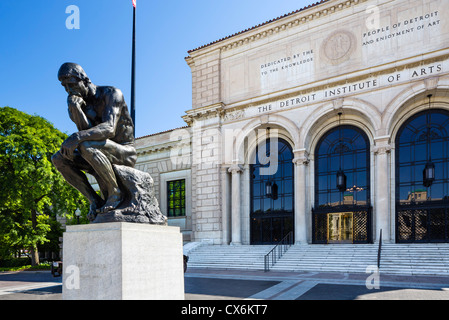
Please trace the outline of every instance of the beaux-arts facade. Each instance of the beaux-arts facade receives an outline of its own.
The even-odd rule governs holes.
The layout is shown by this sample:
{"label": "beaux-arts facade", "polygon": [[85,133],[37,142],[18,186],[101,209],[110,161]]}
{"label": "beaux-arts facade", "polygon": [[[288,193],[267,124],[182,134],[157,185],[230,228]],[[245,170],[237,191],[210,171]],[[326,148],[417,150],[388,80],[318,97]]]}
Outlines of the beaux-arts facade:
{"label": "beaux-arts facade", "polygon": [[260,244],[275,243],[292,231],[296,243],[369,243],[378,240],[381,229],[384,242],[449,242],[449,19],[443,14],[449,12],[449,2],[445,0],[328,0],[191,51],[186,60],[192,71],[193,106],[183,118],[189,126],[137,139],[139,156],[137,168],[151,173],[157,186],[161,207],[172,225],[180,225],[187,241],[209,241],[215,244]]}

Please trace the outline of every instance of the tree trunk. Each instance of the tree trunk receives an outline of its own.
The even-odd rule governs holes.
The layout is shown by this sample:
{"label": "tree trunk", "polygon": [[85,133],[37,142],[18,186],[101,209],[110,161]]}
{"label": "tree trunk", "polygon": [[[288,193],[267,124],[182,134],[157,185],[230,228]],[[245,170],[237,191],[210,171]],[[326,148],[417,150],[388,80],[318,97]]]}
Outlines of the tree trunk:
{"label": "tree trunk", "polygon": [[[35,243],[31,249],[31,256],[32,266],[34,266],[39,265],[40,261],[39,260],[39,254],[37,246]],[[32,209],[32,226],[33,230],[36,230],[37,226],[37,214],[36,210]]]}
{"label": "tree trunk", "polygon": [[31,249],[31,260],[32,266],[36,266],[40,264],[39,257],[39,253],[37,247],[37,245],[35,245],[34,248]]}

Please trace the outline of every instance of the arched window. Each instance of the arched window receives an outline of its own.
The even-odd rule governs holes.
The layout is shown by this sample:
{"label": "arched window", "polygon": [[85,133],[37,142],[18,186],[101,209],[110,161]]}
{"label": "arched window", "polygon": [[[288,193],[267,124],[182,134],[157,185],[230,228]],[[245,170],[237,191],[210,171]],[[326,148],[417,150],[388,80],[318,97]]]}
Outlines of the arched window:
{"label": "arched window", "polygon": [[444,110],[429,109],[412,116],[400,129],[396,138],[396,242],[449,242],[449,219],[448,215],[449,197],[449,112]]}
{"label": "arched window", "polygon": [[[294,197],[293,193],[294,187],[294,180],[293,175],[294,171],[293,162],[293,152],[288,142],[282,139],[268,139],[263,146],[258,146],[250,168],[250,174],[251,206],[250,211],[251,227],[251,244],[269,244],[276,243],[283,239],[288,233],[294,230]],[[278,161],[268,162],[268,157]],[[276,142],[275,147],[271,144]],[[272,154],[276,151],[276,155]]]}
{"label": "arched window", "polygon": [[335,242],[362,243],[371,242],[370,180],[369,140],[364,132],[355,126],[343,125],[335,128],[326,133],[320,140],[315,151],[315,205],[313,213],[313,235],[315,243],[330,243]]}

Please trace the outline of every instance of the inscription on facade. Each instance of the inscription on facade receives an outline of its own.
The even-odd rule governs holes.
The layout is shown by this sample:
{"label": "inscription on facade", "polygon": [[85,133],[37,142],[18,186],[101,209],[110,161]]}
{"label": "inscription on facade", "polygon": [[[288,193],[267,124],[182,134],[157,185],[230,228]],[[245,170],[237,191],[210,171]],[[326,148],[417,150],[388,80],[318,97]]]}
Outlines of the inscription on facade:
{"label": "inscription on facade", "polygon": [[313,54],[314,54],[312,49],[296,53],[292,55],[283,57],[279,59],[273,60],[260,66],[261,74],[262,77],[271,74],[288,70],[301,68],[305,65],[313,62]]}
{"label": "inscription on facade", "polygon": [[372,30],[363,33],[362,40],[362,47],[366,47],[374,44],[382,42],[401,37],[408,34],[415,34],[429,28],[435,27],[440,25],[440,15],[438,10],[433,12],[427,13],[422,15],[406,19],[402,21],[388,25],[380,26]]}
{"label": "inscription on facade", "polygon": [[287,99],[283,99],[258,106],[249,107],[245,113],[245,116],[250,116],[258,114],[268,113],[292,107],[298,107],[319,101],[333,99],[351,94],[367,91],[380,87],[393,84],[405,82],[441,73],[449,70],[449,60],[437,63],[429,64],[414,68],[404,69],[403,71],[377,76],[353,83],[331,87],[298,95]]}

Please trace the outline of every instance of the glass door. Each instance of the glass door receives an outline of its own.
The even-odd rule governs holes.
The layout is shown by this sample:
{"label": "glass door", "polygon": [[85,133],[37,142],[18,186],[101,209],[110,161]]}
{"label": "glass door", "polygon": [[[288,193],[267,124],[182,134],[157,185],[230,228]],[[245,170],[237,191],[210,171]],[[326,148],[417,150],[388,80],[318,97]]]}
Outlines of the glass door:
{"label": "glass door", "polygon": [[346,212],[342,213],[328,213],[328,243],[353,243],[353,216],[352,212]]}

